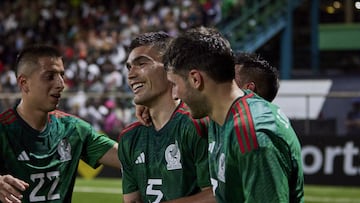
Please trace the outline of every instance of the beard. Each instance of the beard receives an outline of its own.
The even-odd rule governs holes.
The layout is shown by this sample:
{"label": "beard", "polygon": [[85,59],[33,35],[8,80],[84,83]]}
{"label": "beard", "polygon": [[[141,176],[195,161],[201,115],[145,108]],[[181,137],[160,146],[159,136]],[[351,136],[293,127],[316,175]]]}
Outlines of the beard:
{"label": "beard", "polygon": [[197,92],[194,92],[188,91],[188,93],[187,97],[183,100],[187,105],[189,108],[191,115],[194,119],[199,119],[208,116],[210,108],[205,97],[201,95]]}
{"label": "beard", "polygon": [[205,117],[209,115],[208,114],[202,107],[198,108],[199,107],[193,107],[189,106],[190,111],[192,118],[196,119],[200,119]]}

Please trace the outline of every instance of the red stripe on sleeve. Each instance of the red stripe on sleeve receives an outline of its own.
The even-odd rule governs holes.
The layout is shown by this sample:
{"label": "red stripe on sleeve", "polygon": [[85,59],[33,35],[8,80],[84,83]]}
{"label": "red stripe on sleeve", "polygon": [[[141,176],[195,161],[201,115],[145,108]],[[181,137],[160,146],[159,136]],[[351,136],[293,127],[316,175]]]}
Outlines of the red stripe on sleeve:
{"label": "red stripe on sleeve", "polygon": [[239,125],[238,116],[236,116],[236,111],[232,108],[231,110],[234,116],[234,126],[238,141],[240,149],[241,152],[244,153],[245,153],[245,151],[241,136],[240,129]]}
{"label": "red stripe on sleeve", "polygon": [[250,132],[252,139],[252,140],[254,144],[254,148],[256,149],[258,148],[258,144],[256,136],[255,127],[254,129],[254,124],[250,111],[248,104],[245,99],[243,100],[242,101],[245,108],[246,113],[248,116],[249,122]]}
{"label": "red stripe on sleeve", "polygon": [[118,140],[120,140],[120,139],[124,134],[138,126],[142,125],[141,123],[137,121],[138,122],[135,122],[129,125],[122,130],[118,137]]}
{"label": "red stripe on sleeve", "polygon": [[246,122],[245,120],[245,116],[243,110],[240,106],[240,104],[241,103],[237,102],[236,105],[239,111],[240,118],[241,120],[242,128],[244,132],[245,142],[246,142],[247,150],[250,151],[251,149],[250,143],[249,140],[249,134],[247,128]]}
{"label": "red stripe on sleeve", "polygon": [[10,109],[6,111],[0,115],[0,119],[1,123],[6,124],[10,124],[16,120],[16,116],[14,110],[12,109]]}

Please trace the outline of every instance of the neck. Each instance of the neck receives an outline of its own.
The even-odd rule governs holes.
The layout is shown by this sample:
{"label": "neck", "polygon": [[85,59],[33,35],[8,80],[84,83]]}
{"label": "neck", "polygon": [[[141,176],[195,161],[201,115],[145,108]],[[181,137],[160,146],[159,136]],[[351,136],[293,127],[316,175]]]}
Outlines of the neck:
{"label": "neck", "polygon": [[49,113],[38,110],[32,108],[28,105],[27,105],[22,99],[20,103],[17,107],[16,110],[17,112],[24,121],[29,125],[36,130],[41,131],[46,127],[47,120],[48,116],[48,114]]}
{"label": "neck", "polygon": [[179,101],[173,100],[171,96],[165,96],[157,101],[155,104],[150,107],[149,106],[149,111],[152,121],[153,124],[156,130],[160,130],[170,119],[177,106],[179,103]]}
{"label": "neck", "polygon": [[210,94],[208,96],[212,110],[209,114],[209,117],[214,121],[220,125],[223,125],[228,114],[228,112],[232,105],[235,100],[239,97],[244,95],[244,92],[236,85],[235,81],[219,84],[213,84],[211,88]]}

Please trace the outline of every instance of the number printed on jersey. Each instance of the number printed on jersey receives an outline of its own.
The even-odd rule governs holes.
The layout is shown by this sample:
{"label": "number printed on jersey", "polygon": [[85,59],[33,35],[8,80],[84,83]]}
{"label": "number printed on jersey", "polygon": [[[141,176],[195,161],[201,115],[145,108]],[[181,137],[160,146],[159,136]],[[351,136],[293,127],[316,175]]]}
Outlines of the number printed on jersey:
{"label": "number printed on jersey", "polygon": [[[55,192],[59,182],[60,175],[59,171],[54,171],[50,172],[33,174],[30,175],[30,178],[34,183],[36,185],[31,192],[29,198],[30,202],[34,202],[47,201],[60,199],[60,194],[56,193]],[[50,185],[46,182],[50,182],[51,184],[50,188],[46,188],[45,185]],[[46,195],[39,195],[40,193],[43,194],[48,194]]]}

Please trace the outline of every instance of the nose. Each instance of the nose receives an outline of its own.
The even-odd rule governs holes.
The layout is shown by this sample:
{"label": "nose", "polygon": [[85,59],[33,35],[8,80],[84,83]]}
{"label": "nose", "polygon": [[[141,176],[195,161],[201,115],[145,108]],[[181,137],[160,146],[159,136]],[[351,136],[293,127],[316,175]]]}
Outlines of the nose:
{"label": "nose", "polygon": [[59,74],[56,78],[56,88],[61,90],[61,91],[65,88],[65,84],[63,76]]}
{"label": "nose", "polygon": [[137,73],[136,75],[137,72],[136,71],[137,67],[135,66],[130,66],[132,67],[128,67],[128,73],[127,77],[128,79],[132,79],[136,77]]}

